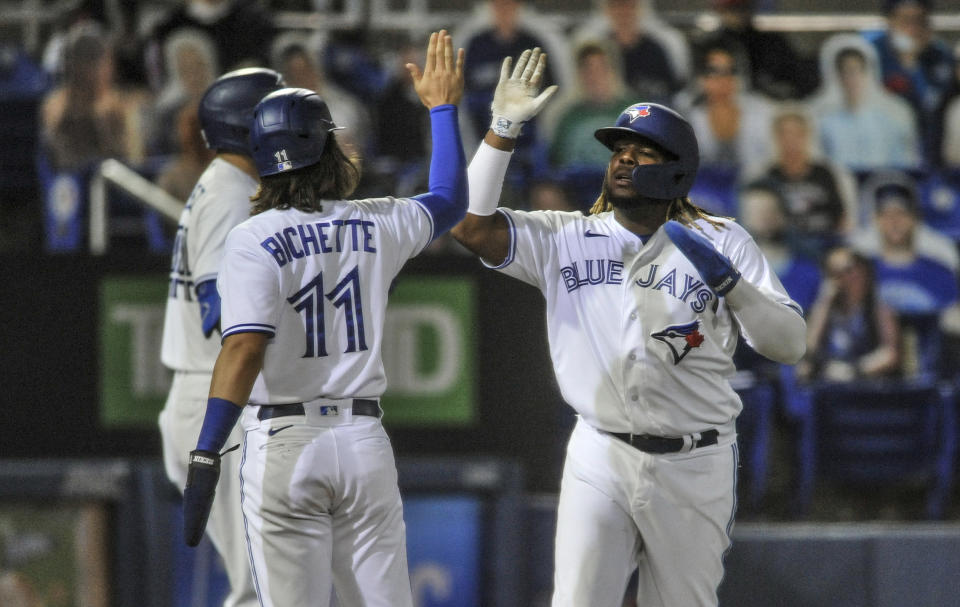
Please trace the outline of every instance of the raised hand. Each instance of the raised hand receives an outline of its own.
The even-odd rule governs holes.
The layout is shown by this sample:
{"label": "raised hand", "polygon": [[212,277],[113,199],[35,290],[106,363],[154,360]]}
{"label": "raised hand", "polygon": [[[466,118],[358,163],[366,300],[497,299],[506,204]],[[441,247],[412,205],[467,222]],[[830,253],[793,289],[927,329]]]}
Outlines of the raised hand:
{"label": "raised hand", "polygon": [[429,109],[441,105],[459,103],[464,91],[464,82],[463,67],[465,54],[462,48],[457,51],[455,60],[451,37],[445,29],[431,34],[427,47],[425,65],[422,72],[416,64],[408,63],[406,67],[413,80],[414,88],[423,104]]}
{"label": "raised hand", "polygon": [[525,50],[517,60],[515,67],[511,71],[512,57],[506,57],[502,63],[500,79],[495,90],[492,106],[493,119],[490,127],[494,134],[504,138],[514,139],[519,135],[522,125],[537,114],[557,89],[557,85],[552,85],[540,93],[539,89],[546,66],[546,54],[539,48]]}

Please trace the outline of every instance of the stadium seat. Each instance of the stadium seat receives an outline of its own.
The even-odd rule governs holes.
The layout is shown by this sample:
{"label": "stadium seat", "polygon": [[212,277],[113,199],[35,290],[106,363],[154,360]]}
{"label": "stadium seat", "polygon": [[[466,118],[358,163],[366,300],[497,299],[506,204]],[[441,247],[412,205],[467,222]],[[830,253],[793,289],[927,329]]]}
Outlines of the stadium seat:
{"label": "stadium seat", "polygon": [[960,170],[933,172],[919,182],[920,194],[921,212],[924,222],[955,241],[960,242]]}
{"label": "stadium seat", "polygon": [[737,191],[739,174],[736,169],[721,167],[701,166],[690,192],[689,197],[694,204],[716,215],[734,217],[738,216],[738,198]]}
{"label": "stadium seat", "polygon": [[575,165],[562,168],[558,172],[557,179],[568,193],[571,201],[575,207],[586,213],[592,206],[601,192],[604,181],[605,167],[588,165]]}
{"label": "stadium seat", "polygon": [[952,488],[957,431],[955,391],[952,386],[927,379],[912,381],[876,380],[841,383],[816,383],[804,386],[793,381],[792,374],[784,373],[784,389],[787,414],[798,423],[797,475],[794,513],[800,516],[809,514],[816,485],[823,482],[843,483],[849,486],[881,488],[896,487],[922,487],[926,489],[925,516],[930,519],[942,519],[945,515]]}
{"label": "stadium seat", "polygon": [[88,208],[89,188],[90,180],[94,167],[87,167],[71,171],[55,169],[41,146],[36,150],[36,173],[38,177],[43,198],[44,248],[47,253],[70,253],[82,250],[86,242],[86,216]]}
{"label": "stadium seat", "polygon": [[949,379],[951,374],[957,372],[952,369],[945,368],[943,352],[945,337],[940,325],[940,313],[902,313],[898,315],[905,352],[904,371],[908,377],[919,376],[939,377],[945,379]]}
{"label": "stadium seat", "polygon": [[[76,253],[84,250],[88,243],[91,190],[100,166],[99,162],[93,162],[82,168],[74,170],[58,169],[53,166],[46,151],[40,145],[35,155],[36,170],[43,196],[44,248],[47,253]],[[169,254],[173,244],[172,228],[158,212],[145,207],[132,195],[115,188],[106,188],[109,218],[108,225],[109,239],[125,241],[134,249],[144,249],[156,254]],[[143,177],[150,178],[154,177],[155,167],[146,163],[138,171]]]}
{"label": "stadium seat", "polygon": [[49,85],[49,77],[28,55],[23,49],[16,48],[7,43],[0,43],[0,131],[3,135],[3,145],[0,149],[0,252],[32,250],[40,241],[41,212],[38,201],[41,191],[34,156],[39,137],[38,127],[40,107]]}
{"label": "stadium seat", "polygon": [[743,383],[731,382],[743,402],[743,409],[737,420],[737,429],[741,460],[745,475],[745,502],[749,509],[755,511],[760,507],[767,492],[767,485],[776,400],[777,389],[769,382],[751,378]]}

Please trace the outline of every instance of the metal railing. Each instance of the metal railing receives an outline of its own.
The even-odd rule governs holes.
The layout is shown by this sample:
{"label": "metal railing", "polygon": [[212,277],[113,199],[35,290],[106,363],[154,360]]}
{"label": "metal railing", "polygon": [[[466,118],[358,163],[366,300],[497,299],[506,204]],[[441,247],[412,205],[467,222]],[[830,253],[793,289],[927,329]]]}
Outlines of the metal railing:
{"label": "metal railing", "polygon": [[89,195],[89,249],[92,254],[101,255],[106,252],[109,242],[109,211],[108,186],[116,187],[133,197],[136,202],[159,213],[163,217],[176,225],[184,208],[184,203],[122,163],[114,159],[103,160],[91,180]]}

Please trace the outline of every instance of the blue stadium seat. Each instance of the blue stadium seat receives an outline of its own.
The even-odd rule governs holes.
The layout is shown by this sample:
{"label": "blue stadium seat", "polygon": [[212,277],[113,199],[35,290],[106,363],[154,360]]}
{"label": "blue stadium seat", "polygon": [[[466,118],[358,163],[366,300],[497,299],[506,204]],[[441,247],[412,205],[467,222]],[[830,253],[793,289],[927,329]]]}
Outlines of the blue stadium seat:
{"label": "blue stadium seat", "polygon": [[940,313],[900,313],[898,316],[903,340],[910,345],[906,353],[908,360],[904,363],[909,367],[905,370],[912,374],[946,379],[950,379],[951,374],[957,373],[955,369],[945,368],[943,352],[945,337],[940,325]]}
{"label": "blue stadium seat", "polygon": [[952,490],[957,437],[956,400],[954,387],[925,378],[914,381],[875,380],[844,383],[816,383],[804,386],[797,384],[787,371],[784,383],[787,415],[798,422],[797,473],[794,513],[800,516],[808,515],[817,483],[830,482],[874,488],[923,486],[927,490],[924,516],[930,519],[943,519]]}
{"label": "blue stadium seat", "polygon": [[557,180],[561,183],[575,207],[586,213],[592,206],[600,194],[604,183],[605,167],[588,165],[571,165],[558,170]]}
{"label": "blue stadium seat", "polygon": [[777,395],[776,387],[769,381],[752,379],[744,383],[734,386],[743,403],[743,409],[737,420],[737,431],[742,465],[745,471],[745,485],[746,505],[752,510],[758,510],[767,492],[769,461]]}
{"label": "blue stadium seat", "polygon": [[960,170],[932,172],[921,180],[919,185],[920,191],[921,214],[925,223],[956,241],[960,242]]}
{"label": "blue stadium seat", "polygon": [[738,198],[737,191],[739,175],[736,169],[721,167],[701,166],[690,192],[689,197],[694,204],[712,213],[723,216],[736,217],[738,213]]}
{"label": "blue stadium seat", "polygon": [[29,250],[40,242],[40,206],[37,202],[41,192],[34,156],[39,137],[38,127],[40,107],[50,83],[46,73],[23,50],[6,43],[0,43],[0,131],[3,137],[3,144],[0,148],[0,249]]}
{"label": "blue stadium seat", "polygon": [[82,250],[86,242],[86,217],[88,210],[89,189],[90,179],[95,167],[90,167],[69,171],[55,169],[41,146],[36,151],[36,172],[43,198],[44,250],[49,253],[68,253]]}
{"label": "blue stadium seat", "polygon": [[[44,238],[44,250],[49,253],[76,253],[84,250],[87,245],[88,237],[91,185],[99,168],[99,162],[93,162],[83,168],[72,170],[58,169],[53,166],[43,146],[39,146],[35,155],[36,171],[43,198]],[[173,244],[173,231],[158,212],[144,207],[130,195],[116,188],[107,188],[110,238],[127,238],[135,248],[144,248],[155,254],[169,254]],[[137,171],[148,180],[154,176],[156,167],[147,163]]]}

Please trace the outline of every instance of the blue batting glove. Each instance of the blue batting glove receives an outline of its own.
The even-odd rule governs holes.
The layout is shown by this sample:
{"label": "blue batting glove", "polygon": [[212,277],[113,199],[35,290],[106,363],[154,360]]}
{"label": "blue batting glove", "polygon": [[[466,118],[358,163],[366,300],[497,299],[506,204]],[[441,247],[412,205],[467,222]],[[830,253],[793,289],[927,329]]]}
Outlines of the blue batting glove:
{"label": "blue batting glove", "polygon": [[728,258],[716,250],[714,246],[704,237],[674,220],[670,220],[664,225],[664,229],[672,241],[694,266],[708,286],[718,295],[723,296],[737,284],[741,276]]}

